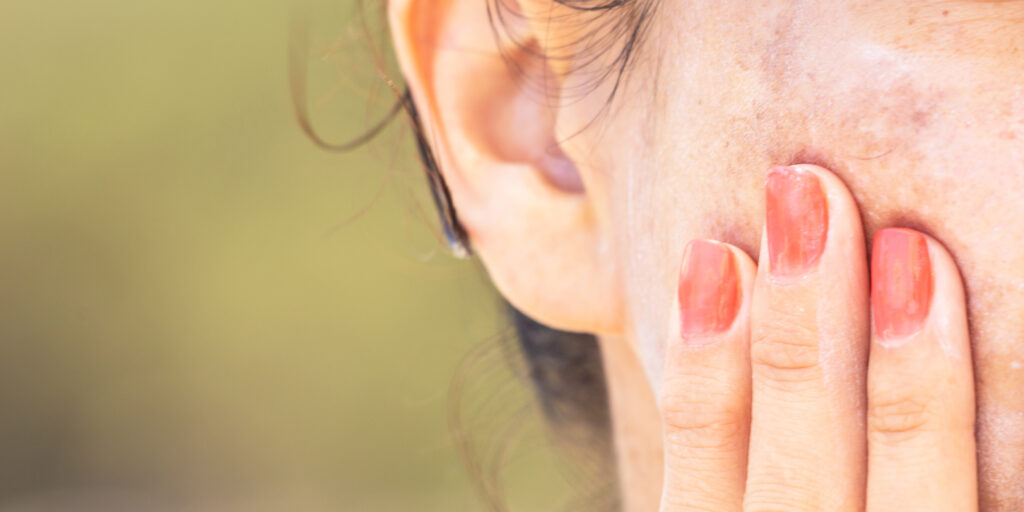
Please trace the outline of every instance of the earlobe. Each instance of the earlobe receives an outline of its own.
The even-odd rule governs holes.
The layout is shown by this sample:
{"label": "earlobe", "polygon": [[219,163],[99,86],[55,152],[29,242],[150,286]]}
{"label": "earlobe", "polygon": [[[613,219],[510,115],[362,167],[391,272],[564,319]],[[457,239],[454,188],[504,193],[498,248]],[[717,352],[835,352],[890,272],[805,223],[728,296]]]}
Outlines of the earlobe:
{"label": "earlobe", "polygon": [[558,80],[539,52],[523,46],[499,48],[489,24],[486,3],[480,0],[391,0],[388,14],[395,47],[403,73],[421,114],[423,128],[433,148],[463,224],[497,287],[512,304],[540,321],[560,329],[612,334],[621,331],[622,317],[616,252],[608,249],[606,234],[595,215],[593,198],[586,193],[589,174],[564,154],[555,135],[558,112]]}

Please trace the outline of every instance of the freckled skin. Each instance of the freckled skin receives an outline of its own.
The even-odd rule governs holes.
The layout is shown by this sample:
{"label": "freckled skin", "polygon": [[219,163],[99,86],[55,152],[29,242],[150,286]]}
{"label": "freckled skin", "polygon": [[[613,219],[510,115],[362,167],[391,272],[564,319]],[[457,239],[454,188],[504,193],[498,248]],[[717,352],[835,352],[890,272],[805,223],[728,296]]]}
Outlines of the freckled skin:
{"label": "freckled skin", "polygon": [[[912,0],[889,2],[728,0],[695,6],[687,2],[664,2],[627,82],[600,130],[588,130],[566,142],[567,152],[595,176],[621,258],[632,337],[652,383],[660,382],[661,356],[678,265],[685,243],[702,236],[733,243],[756,257],[761,240],[764,175],[772,164],[815,163],[836,171],[855,195],[869,236],[883,227],[911,227],[933,235],[951,251],[965,279],[977,378],[981,510],[1019,512],[1024,505],[1024,171],[1024,2],[932,2]],[[568,119],[585,120],[594,114],[592,102],[566,108]],[[574,123],[560,119],[568,136]]]}

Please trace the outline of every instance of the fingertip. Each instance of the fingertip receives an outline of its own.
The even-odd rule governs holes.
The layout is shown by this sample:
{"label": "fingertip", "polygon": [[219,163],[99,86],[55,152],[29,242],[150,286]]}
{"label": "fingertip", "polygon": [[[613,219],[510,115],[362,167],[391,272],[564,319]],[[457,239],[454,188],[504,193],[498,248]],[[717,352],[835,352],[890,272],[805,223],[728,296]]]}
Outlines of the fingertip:
{"label": "fingertip", "polygon": [[742,304],[735,322],[734,329],[738,329],[747,334],[749,330],[752,303],[756,284],[757,272],[757,264],[750,255],[743,250],[730,244],[726,244],[729,248],[736,262],[740,276],[741,290],[741,298]]}
{"label": "fingertip", "polygon": [[950,355],[969,356],[965,295],[959,270],[952,256],[944,246],[932,237],[915,230],[904,228],[885,228],[875,233],[872,246],[871,269],[871,295],[873,328],[876,339],[883,345],[892,346],[900,344],[923,333],[935,338]]}
{"label": "fingertip", "polygon": [[677,301],[680,337],[685,344],[698,346],[712,342],[723,334],[746,326],[744,319],[747,314],[756,268],[749,256],[735,246],[711,239],[696,239],[687,244],[680,267],[676,297]]}
{"label": "fingertip", "polygon": [[[766,276],[777,282],[788,283],[813,275],[830,275],[839,268],[858,270],[867,266],[858,264],[864,260],[865,245],[859,209],[852,194],[841,179],[830,170],[811,164],[772,167],[765,177],[765,228],[762,240],[761,260],[769,264]],[[867,284],[858,278],[858,284]]]}
{"label": "fingertip", "polygon": [[752,290],[753,283],[757,272],[757,264],[750,255],[740,248],[730,244],[723,244],[728,247],[736,261],[741,276],[741,280],[744,285],[744,292],[749,295]]}
{"label": "fingertip", "polygon": [[940,344],[950,355],[964,358],[969,361],[971,357],[965,293],[959,268],[950,252],[939,242],[930,236],[924,235],[927,241],[929,255],[932,263],[933,283],[932,309],[928,319],[929,327],[935,331]]}
{"label": "fingertip", "polygon": [[836,230],[842,230],[862,237],[861,220],[859,209],[852,193],[843,181],[831,170],[812,164],[798,164],[791,167],[814,175],[820,180],[829,212],[829,232],[838,234]]}
{"label": "fingertip", "polygon": [[886,228],[876,232],[873,240],[871,264],[872,275],[871,298],[875,335],[881,343],[896,343],[918,333],[923,327],[931,311],[934,283],[933,272],[928,241],[923,234],[910,229],[898,228]]}

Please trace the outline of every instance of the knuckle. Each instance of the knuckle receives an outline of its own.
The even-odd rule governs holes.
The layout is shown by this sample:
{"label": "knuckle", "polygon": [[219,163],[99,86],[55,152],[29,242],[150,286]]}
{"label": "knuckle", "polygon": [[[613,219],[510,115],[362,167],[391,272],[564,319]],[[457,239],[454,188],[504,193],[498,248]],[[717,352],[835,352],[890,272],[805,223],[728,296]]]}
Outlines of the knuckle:
{"label": "knuckle", "polygon": [[802,503],[774,501],[749,500],[744,508],[744,512],[816,512],[821,509],[811,508]]}
{"label": "knuckle", "polygon": [[880,392],[876,390],[869,398],[868,415],[868,426],[870,435],[877,441],[885,443],[900,442],[926,431],[933,422],[935,403],[934,398],[925,394],[900,393],[894,390],[887,392]]}
{"label": "knuckle", "polygon": [[777,329],[756,333],[751,344],[751,362],[753,371],[762,376],[782,382],[811,380],[816,376],[819,368],[819,350],[813,334],[790,328],[785,330]]}
{"label": "knuckle", "polygon": [[726,397],[699,397],[677,394],[667,394],[662,397],[662,412],[665,429],[665,440],[669,449],[725,449],[734,445],[746,436],[746,410],[739,405],[737,400]]}
{"label": "knuckle", "polygon": [[764,483],[752,486],[747,492],[744,499],[744,512],[807,512],[825,510],[821,499],[810,489],[801,487],[792,483],[780,482],[776,483]]}
{"label": "knuckle", "polygon": [[688,512],[719,512],[723,510],[728,510],[731,508],[729,503],[724,503],[719,500],[696,493],[666,489],[663,494],[662,505],[662,510],[685,510]]}

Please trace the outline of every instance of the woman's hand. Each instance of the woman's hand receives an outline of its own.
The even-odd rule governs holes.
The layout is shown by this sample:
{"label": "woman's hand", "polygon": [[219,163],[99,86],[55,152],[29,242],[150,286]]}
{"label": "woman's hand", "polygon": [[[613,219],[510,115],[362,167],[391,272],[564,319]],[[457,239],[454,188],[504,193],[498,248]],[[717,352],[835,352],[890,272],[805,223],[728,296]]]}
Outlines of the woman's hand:
{"label": "woman's hand", "polygon": [[963,291],[956,264],[938,242],[916,231],[896,228],[877,231],[872,248],[870,281],[863,232],[857,207],[846,187],[831,173],[817,166],[801,165],[770,170],[766,182],[766,226],[758,265],[734,246],[697,239],[687,247],[679,279],[679,336],[669,341],[660,399],[664,422],[666,472],[661,509],[665,511],[969,511],[977,509],[972,366]]}

